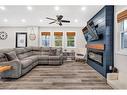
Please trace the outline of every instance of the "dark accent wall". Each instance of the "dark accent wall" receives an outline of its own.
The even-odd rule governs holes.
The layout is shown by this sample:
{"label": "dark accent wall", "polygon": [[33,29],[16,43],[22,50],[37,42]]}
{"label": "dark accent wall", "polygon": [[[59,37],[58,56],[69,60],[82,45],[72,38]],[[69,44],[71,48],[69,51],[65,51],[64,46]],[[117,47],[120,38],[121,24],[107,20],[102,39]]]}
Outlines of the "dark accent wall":
{"label": "dark accent wall", "polygon": [[[98,36],[99,36],[99,39],[94,41],[87,41],[87,44],[104,44],[105,48],[104,51],[100,51],[103,53],[103,65],[96,64],[98,63],[94,61],[89,59],[87,61],[88,64],[100,73],[105,77],[106,77],[107,73],[111,72],[111,70],[109,70],[109,66],[112,66],[112,68],[114,63],[113,62],[114,58],[113,60],[114,57],[113,56],[114,49],[113,51],[114,46],[113,43],[114,36],[113,38],[114,26],[114,6],[109,5],[104,7],[94,16],[94,17],[90,19],[87,23],[88,24],[92,22],[95,24],[93,25],[98,25],[98,27],[96,28]],[[97,53],[97,50],[91,49],[88,48],[87,51],[87,53],[92,50],[92,51],[96,51]],[[85,37],[85,34],[84,35]]]}

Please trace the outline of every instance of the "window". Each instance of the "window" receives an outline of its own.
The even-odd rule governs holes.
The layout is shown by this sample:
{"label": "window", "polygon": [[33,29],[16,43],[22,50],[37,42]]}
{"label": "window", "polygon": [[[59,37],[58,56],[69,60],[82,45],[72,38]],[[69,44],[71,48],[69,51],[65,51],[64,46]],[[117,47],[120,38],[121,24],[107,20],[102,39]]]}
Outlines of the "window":
{"label": "window", "polygon": [[46,35],[43,35],[42,38],[42,46],[49,47],[50,43],[50,37]]}
{"label": "window", "polygon": [[75,32],[67,32],[67,47],[75,47]]}
{"label": "window", "polygon": [[67,36],[67,47],[74,47],[75,46],[74,43],[74,36]]}
{"label": "window", "polygon": [[55,36],[55,46],[62,46],[62,36]]}
{"label": "window", "polygon": [[121,47],[122,49],[127,48],[127,32],[123,32],[122,34],[121,32]]}
{"label": "window", "polygon": [[50,32],[43,32],[41,33],[42,35],[42,46],[47,47],[51,46],[50,45]]}
{"label": "window", "polygon": [[120,25],[121,38],[121,48],[123,49],[127,49],[127,20],[125,20],[121,22]]}
{"label": "window", "polygon": [[55,42],[55,46],[58,47],[62,47],[62,42],[63,32],[54,32]]}

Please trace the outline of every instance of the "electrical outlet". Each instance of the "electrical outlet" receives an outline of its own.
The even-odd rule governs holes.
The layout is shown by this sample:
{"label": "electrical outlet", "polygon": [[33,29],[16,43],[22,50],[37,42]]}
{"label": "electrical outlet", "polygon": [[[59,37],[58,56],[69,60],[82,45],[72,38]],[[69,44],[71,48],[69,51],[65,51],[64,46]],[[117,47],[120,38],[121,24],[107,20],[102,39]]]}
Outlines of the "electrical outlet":
{"label": "electrical outlet", "polygon": [[112,66],[109,66],[109,70],[112,70]]}

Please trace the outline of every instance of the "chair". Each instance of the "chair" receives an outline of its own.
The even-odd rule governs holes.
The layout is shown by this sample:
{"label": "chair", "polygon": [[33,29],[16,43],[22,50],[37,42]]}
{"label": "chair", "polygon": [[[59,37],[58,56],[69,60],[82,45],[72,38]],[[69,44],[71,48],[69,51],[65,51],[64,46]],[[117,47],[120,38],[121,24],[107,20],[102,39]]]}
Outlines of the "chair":
{"label": "chair", "polygon": [[85,57],[87,57],[84,49],[82,48],[80,49],[78,49],[75,55],[75,61],[81,61],[85,62],[87,58]]}

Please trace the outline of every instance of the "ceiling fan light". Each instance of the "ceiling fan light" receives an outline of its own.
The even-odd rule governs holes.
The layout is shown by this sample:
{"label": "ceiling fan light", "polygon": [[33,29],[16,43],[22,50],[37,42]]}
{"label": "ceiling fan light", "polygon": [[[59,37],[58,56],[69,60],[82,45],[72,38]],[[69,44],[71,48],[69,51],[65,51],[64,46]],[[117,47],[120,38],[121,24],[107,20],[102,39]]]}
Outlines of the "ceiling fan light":
{"label": "ceiling fan light", "polygon": [[81,10],[84,11],[86,10],[86,7],[81,7]]}
{"label": "ceiling fan light", "polygon": [[79,21],[76,19],[73,21],[77,23]]}
{"label": "ceiling fan light", "polygon": [[8,22],[8,18],[7,20],[6,18],[2,21],[7,22]]}
{"label": "ceiling fan light", "polygon": [[60,7],[56,6],[53,8],[57,11],[61,10],[60,9]]}
{"label": "ceiling fan light", "polygon": [[33,8],[31,6],[27,6],[27,10],[31,11]]}
{"label": "ceiling fan light", "polygon": [[25,19],[21,19],[21,22],[24,23],[27,21]]}
{"label": "ceiling fan light", "polygon": [[40,21],[41,22],[43,22],[42,18]]}
{"label": "ceiling fan light", "polygon": [[0,9],[4,11],[6,8],[4,6],[0,6]]}

